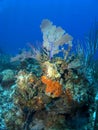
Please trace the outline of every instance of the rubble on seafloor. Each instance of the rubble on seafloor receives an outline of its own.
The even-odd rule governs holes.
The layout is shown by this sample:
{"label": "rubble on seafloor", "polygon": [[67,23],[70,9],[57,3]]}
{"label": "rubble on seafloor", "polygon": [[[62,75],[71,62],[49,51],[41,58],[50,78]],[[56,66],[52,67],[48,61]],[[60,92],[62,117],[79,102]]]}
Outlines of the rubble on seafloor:
{"label": "rubble on seafloor", "polygon": [[[30,52],[30,57],[24,58],[24,60],[19,63],[17,67],[11,70],[11,69],[2,70],[0,74],[1,79],[0,80],[0,84],[3,86],[0,86],[0,114],[1,127],[0,129],[5,130],[63,130],[93,130],[94,124],[94,113],[96,109],[96,104],[95,99],[96,91],[95,93],[94,83],[89,81],[88,76],[87,78],[83,69],[83,65],[79,57],[73,54],[68,57],[68,54],[71,48],[72,37],[68,34],[65,34],[65,32],[61,27],[57,28],[49,21],[47,20],[42,23],[41,28],[43,33],[47,33],[48,25],[54,32],[55,37],[56,38],[44,36],[44,48],[40,55],[35,56],[36,61],[32,56]],[[50,45],[48,42],[49,38],[53,39],[55,44],[57,44],[56,49],[59,49],[59,44],[63,44],[64,41],[68,42],[68,51],[62,53],[67,56],[63,57],[55,56],[57,52],[54,48],[52,54],[49,53],[51,48],[45,47]],[[58,35],[57,31],[60,31],[60,39],[57,37]],[[15,60],[19,57],[19,58],[22,56],[19,56],[12,59]],[[6,83],[11,85],[3,84],[7,82],[5,81],[10,81]],[[55,42],[55,38],[57,39]],[[62,50],[57,50],[60,51]]]}

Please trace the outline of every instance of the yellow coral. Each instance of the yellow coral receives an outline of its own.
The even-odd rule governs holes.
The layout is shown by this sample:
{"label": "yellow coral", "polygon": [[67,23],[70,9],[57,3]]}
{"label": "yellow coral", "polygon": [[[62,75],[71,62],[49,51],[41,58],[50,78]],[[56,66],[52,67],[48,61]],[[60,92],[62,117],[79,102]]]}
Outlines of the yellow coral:
{"label": "yellow coral", "polygon": [[44,69],[47,70],[45,72],[47,76],[48,77],[53,79],[57,78],[61,78],[59,77],[61,76],[57,69],[56,65],[52,63],[48,62],[50,61],[45,61],[47,62],[44,62],[43,67],[44,65]]}

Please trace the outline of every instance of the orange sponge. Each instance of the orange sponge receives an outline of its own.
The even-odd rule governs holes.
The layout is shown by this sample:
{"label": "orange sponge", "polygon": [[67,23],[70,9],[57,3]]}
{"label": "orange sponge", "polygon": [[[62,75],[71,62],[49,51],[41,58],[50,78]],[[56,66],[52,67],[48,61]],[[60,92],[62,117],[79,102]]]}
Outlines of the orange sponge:
{"label": "orange sponge", "polygon": [[49,80],[46,76],[42,76],[41,79],[41,80],[45,85],[46,83],[46,90],[45,91],[46,95],[47,95],[53,98],[57,97],[61,97],[60,96],[62,93],[62,87],[58,81],[54,81],[50,79]]}

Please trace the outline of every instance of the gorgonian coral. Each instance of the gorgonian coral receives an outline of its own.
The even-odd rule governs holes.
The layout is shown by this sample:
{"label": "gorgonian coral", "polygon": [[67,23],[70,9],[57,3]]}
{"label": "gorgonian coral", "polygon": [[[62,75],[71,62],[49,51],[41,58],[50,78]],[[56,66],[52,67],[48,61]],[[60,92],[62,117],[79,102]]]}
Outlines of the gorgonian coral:
{"label": "gorgonian coral", "polygon": [[58,47],[65,45],[63,44],[68,44],[69,48],[68,46],[68,52],[72,46],[72,40],[73,40],[72,36],[65,32],[65,30],[64,30],[60,27],[56,27],[55,24],[54,26],[52,22],[46,19],[44,20],[43,20],[40,27],[41,27],[41,30],[43,34],[43,46],[49,53],[50,60],[53,56],[54,55],[60,52],[60,48]]}

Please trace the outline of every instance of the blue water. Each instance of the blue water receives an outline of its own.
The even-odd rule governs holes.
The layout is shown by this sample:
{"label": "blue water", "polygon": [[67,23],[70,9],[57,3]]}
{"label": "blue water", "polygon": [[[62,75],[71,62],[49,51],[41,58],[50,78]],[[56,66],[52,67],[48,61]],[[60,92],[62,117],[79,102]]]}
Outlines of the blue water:
{"label": "blue water", "polygon": [[95,19],[98,20],[98,0],[0,0],[0,48],[2,49],[7,53],[13,54],[18,53],[18,52],[20,48],[24,48],[28,42],[35,44],[37,40],[38,41],[42,42],[42,35],[40,29],[40,24],[42,20],[47,18],[48,19],[52,21],[55,25],[60,26],[70,34],[75,38],[73,39],[83,39],[88,32],[92,24],[95,20]]}

